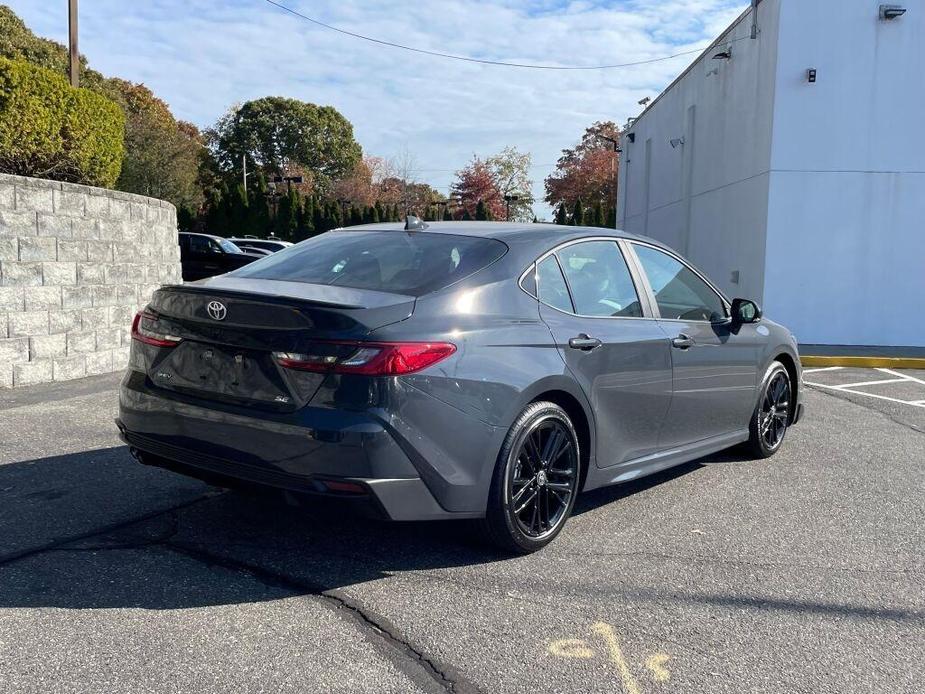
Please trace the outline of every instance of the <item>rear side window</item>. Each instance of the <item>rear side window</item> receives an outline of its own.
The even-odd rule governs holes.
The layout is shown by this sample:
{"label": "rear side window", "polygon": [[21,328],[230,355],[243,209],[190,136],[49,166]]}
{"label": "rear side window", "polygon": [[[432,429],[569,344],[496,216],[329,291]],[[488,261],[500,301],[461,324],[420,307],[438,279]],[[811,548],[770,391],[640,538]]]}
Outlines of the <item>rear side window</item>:
{"label": "rear side window", "polygon": [[595,317],[643,317],[641,306],[631,275],[620,250],[615,241],[587,241],[562,248],[557,253],[570,287],[576,311],[579,315]]}
{"label": "rear side window", "polygon": [[332,285],[417,296],[437,291],[480,270],[503,256],[507,249],[505,243],[492,239],[423,232],[379,231],[350,232],[338,231],[323,234],[275,253],[233,272],[232,276]]}
{"label": "rear side window", "polygon": [[539,300],[548,305],[565,312],[573,312],[573,307],[567,286],[555,256],[549,256],[537,265],[536,279],[537,287],[537,296]]}

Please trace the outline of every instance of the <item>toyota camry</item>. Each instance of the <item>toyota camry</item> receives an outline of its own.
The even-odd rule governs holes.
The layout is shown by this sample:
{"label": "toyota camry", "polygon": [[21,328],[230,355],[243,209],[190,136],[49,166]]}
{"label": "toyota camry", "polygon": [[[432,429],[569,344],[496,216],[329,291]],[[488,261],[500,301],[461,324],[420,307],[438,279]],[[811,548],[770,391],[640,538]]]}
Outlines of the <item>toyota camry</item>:
{"label": "toyota camry", "polygon": [[324,497],[392,520],[473,519],[488,539],[510,551],[527,553],[544,547],[562,531],[580,492],[639,478],[738,444],[757,459],[780,451],[787,429],[801,418],[801,370],[795,341],[788,330],[768,320],[754,301],[728,298],[706,276],[671,249],[650,239],[612,230],[532,224],[461,222],[424,223],[411,217],[406,224],[366,225],[327,232],[218,277],[159,289],[133,322],[130,364],[122,382],[118,427],[137,460],[228,486],[241,482],[283,489],[296,498]]}

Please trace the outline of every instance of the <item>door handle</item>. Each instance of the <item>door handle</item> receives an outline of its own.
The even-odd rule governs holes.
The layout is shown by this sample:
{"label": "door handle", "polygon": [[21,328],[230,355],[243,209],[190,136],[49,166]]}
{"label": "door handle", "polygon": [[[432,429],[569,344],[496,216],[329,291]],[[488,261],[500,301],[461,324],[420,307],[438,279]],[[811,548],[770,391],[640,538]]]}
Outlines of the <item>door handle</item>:
{"label": "door handle", "polygon": [[601,340],[589,336],[586,334],[582,333],[577,336],[569,339],[569,347],[584,351],[590,351],[602,345]]}
{"label": "door handle", "polygon": [[672,346],[677,349],[686,350],[695,345],[695,341],[691,337],[685,334],[681,333],[676,338],[672,339]]}

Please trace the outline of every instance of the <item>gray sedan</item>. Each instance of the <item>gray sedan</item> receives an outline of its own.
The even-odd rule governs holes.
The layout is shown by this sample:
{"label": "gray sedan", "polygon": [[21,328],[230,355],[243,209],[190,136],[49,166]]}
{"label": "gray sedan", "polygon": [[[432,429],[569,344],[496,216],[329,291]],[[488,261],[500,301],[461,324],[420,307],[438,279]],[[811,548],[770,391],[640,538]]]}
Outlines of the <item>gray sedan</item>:
{"label": "gray sedan", "polygon": [[378,224],[336,230],[307,240],[220,277],[160,289],[134,322],[130,364],[121,387],[119,429],[138,460],[227,486],[245,483],[284,489],[293,498],[331,502],[395,520],[472,518],[487,538],[508,550],[527,553],[544,547],[563,529],[580,491],[632,480],[742,443],[755,457],[770,457],[782,447],[788,427],[800,419],[801,369],[795,341],[789,331],[767,319],[753,301],[727,298],[700,272],[664,244],[618,231],[545,225],[462,222],[423,223],[411,217],[406,225]]}

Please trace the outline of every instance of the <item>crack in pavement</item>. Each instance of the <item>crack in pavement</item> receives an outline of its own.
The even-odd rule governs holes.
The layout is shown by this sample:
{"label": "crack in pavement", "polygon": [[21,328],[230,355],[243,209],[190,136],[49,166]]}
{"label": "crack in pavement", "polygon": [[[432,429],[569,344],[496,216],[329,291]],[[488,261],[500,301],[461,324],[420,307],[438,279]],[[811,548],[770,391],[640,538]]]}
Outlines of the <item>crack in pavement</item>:
{"label": "crack in pavement", "polygon": [[[153,511],[147,514],[101,527],[85,532],[66,537],[58,538],[38,546],[17,551],[4,555],[0,555],[0,567],[24,559],[49,551],[64,551],[66,546],[86,540],[113,533],[187,508],[225,493],[226,492],[208,492],[183,503],[164,509]],[[102,549],[108,548],[103,545]]]}
{"label": "crack in pavement", "polygon": [[[0,557],[0,567],[47,552],[92,552],[141,550],[156,547],[170,551],[207,565],[246,573],[265,586],[284,590],[294,595],[306,595],[314,598],[343,618],[351,620],[384,657],[413,682],[426,691],[448,692],[452,694],[481,694],[481,690],[454,667],[441,663],[416,647],[385,617],[374,612],[338,589],[325,589],[323,585],[302,581],[258,565],[210,552],[200,544],[175,541],[180,528],[179,512],[196,504],[223,495],[224,490],[205,494],[182,504],[66,538],[60,538],[40,546],[16,552]],[[100,543],[84,545],[78,543],[114,533],[169,515],[171,519],[169,528],[156,536],[129,542]]]}
{"label": "crack in pavement", "polygon": [[[208,565],[218,566],[226,569],[246,572],[268,587],[279,588],[301,595],[310,595],[316,597],[340,614],[353,620],[364,633],[378,641],[379,650],[417,685],[436,685],[443,691],[455,694],[480,694],[480,689],[452,666],[438,662],[410,643],[391,622],[384,617],[373,612],[338,589],[326,589],[321,585],[306,581],[302,581],[258,565],[209,552],[199,544],[168,541],[161,546]],[[409,659],[418,670],[407,668]],[[428,679],[422,681],[422,675]]]}

